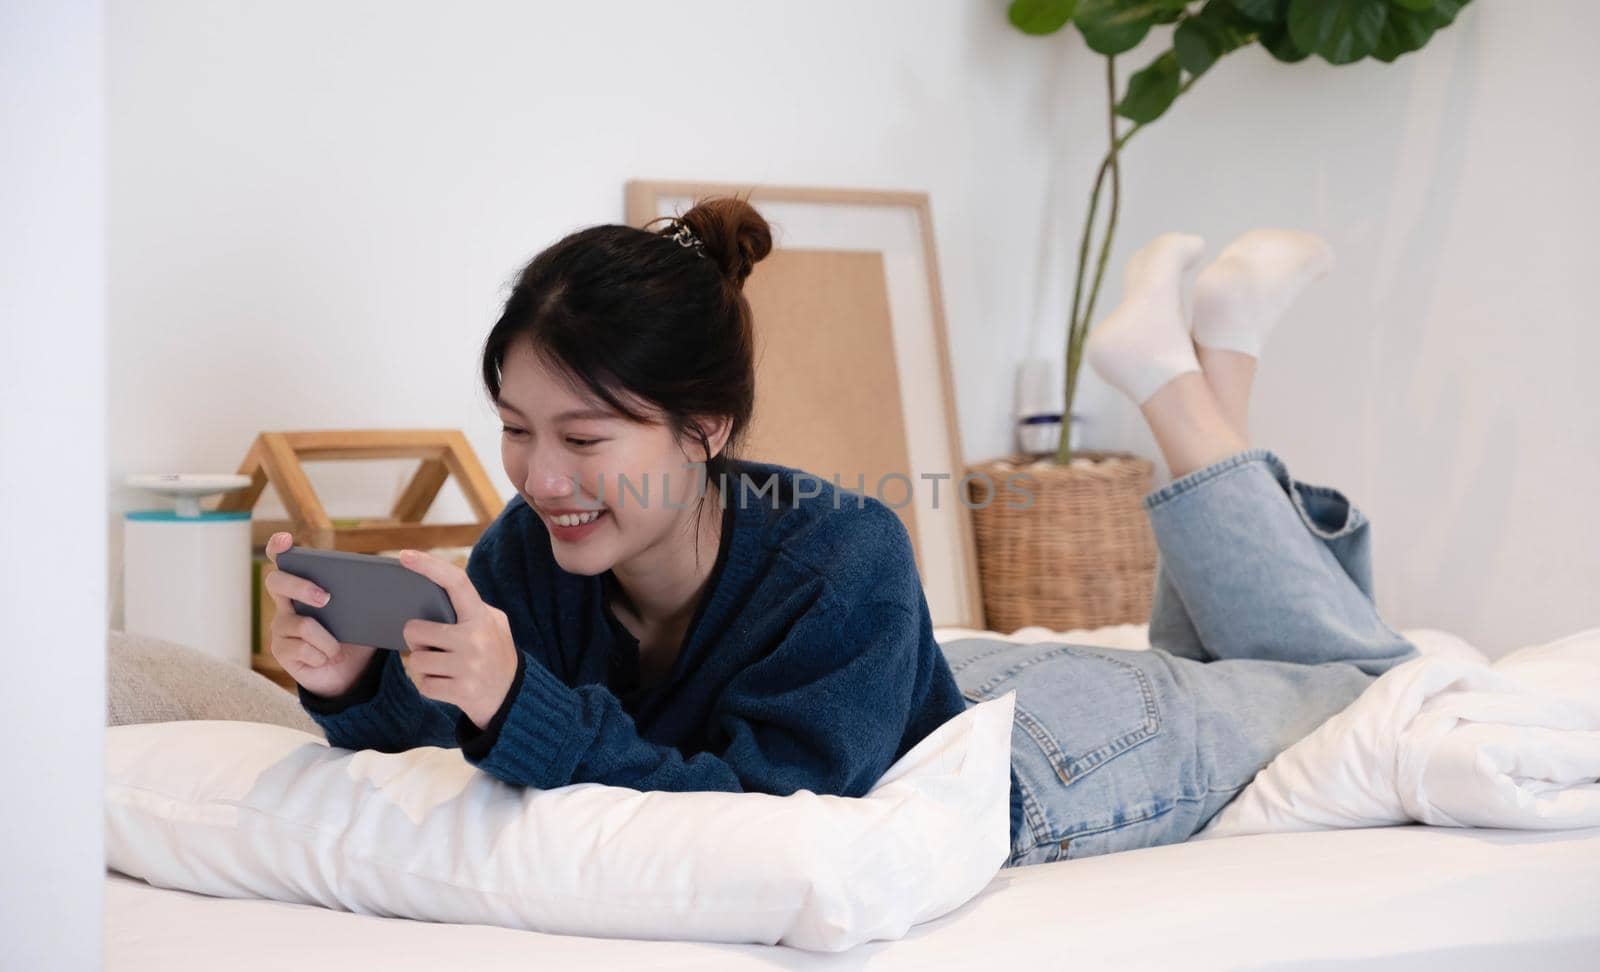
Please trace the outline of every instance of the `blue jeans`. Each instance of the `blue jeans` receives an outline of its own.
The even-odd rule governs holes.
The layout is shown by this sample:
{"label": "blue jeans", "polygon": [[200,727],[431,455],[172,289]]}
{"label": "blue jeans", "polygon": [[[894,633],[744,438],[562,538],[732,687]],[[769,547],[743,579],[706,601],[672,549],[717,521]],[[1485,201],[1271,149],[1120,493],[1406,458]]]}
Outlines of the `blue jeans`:
{"label": "blue jeans", "polygon": [[1017,784],[1012,813],[1021,815],[1007,867],[1178,842],[1193,836],[1276,755],[1352,702],[1378,675],[1418,654],[1415,647],[1380,619],[1372,599],[1369,522],[1338,490],[1297,482],[1269,449],[1252,448],[1178,478],[1143,497],[1159,550],[1148,651],[1099,648],[1060,643],[1016,644],[981,638],[951,640],[942,647],[969,705],[1017,690],[1011,760]]}

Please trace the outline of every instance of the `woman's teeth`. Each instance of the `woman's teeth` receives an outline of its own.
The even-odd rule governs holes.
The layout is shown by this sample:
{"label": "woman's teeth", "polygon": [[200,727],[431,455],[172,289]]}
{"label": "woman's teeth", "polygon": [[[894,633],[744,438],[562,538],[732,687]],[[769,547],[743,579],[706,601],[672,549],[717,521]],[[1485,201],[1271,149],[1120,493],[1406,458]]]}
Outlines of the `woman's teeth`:
{"label": "woman's teeth", "polygon": [[591,513],[579,514],[556,515],[551,518],[557,525],[568,527],[578,526],[593,521],[604,511],[596,511]]}

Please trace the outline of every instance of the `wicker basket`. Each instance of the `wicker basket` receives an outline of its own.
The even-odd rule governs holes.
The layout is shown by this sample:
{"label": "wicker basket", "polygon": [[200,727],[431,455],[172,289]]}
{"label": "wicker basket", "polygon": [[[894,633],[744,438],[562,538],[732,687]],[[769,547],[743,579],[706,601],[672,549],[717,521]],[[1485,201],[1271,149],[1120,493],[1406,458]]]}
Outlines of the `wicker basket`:
{"label": "wicker basket", "polygon": [[[1005,633],[1031,624],[1061,630],[1147,621],[1153,593],[1157,550],[1142,499],[1152,486],[1153,464],[1128,453],[1082,451],[1066,466],[1019,456],[971,465],[968,473],[988,475],[996,487],[992,500],[980,509],[987,496],[982,481],[969,481],[968,498],[971,504],[987,628]],[[1018,508],[1016,493],[1006,491],[1006,476],[1025,474],[1030,480],[1015,480],[1015,489],[1027,489],[1033,498],[1028,508]]]}

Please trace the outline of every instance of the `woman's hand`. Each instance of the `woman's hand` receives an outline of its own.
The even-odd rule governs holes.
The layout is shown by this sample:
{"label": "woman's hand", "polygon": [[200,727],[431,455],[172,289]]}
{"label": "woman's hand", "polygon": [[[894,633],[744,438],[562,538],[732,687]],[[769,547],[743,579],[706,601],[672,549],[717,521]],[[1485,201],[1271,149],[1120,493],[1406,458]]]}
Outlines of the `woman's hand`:
{"label": "woman's hand", "polygon": [[483,602],[464,570],[452,563],[420,551],[403,550],[400,563],[438,584],[448,593],[457,619],[453,625],[413,618],[404,625],[403,637],[411,651],[405,660],[406,668],[423,696],[457,706],[480,730],[484,730],[509,693],[517,671],[517,652],[505,612]]}
{"label": "woman's hand", "polygon": [[309,692],[323,696],[338,696],[352,688],[377,649],[371,646],[338,642],[318,620],[295,613],[290,599],[319,608],[327,603],[328,595],[309,580],[276,569],[276,555],[293,545],[292,535],[280,531],[269,539],[264,552],[274,568],[263,577],[262,583],[273,599],[275,610],[270,629],[270,651],[292,678]]}

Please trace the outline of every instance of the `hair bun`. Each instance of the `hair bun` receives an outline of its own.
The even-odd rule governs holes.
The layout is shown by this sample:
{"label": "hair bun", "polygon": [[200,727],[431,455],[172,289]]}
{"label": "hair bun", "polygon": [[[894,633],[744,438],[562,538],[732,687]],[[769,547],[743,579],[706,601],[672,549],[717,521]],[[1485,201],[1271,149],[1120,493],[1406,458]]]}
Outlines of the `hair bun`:
{"label": "hair bun", "polygon": [[756,264],[771,252],[772,244],[769,223],[745,199],[734,197],[712,197],[696,201],[695,205],[679,217],[702,242],[706,256],[717,264],[724,276],[741,288]]}

